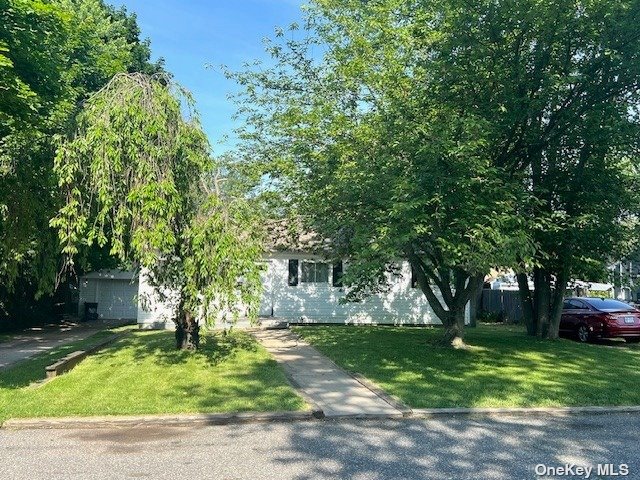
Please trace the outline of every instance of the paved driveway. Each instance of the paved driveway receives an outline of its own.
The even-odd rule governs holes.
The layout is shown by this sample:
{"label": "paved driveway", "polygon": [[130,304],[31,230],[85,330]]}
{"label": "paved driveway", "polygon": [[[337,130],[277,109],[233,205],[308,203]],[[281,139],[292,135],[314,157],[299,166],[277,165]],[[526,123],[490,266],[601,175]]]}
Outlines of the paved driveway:
{"label": "paved driveway", "polygon": [[[60,479],[241,479],[422,479],[488,480],[495,479],[585,478],[581,476],[536,476],[535,469],[539,463],[558,468],[567,464],[592,467],[598,464],[628,464],[630,480],[640,478],[639,442],[640,416],[628,413],[608,416],[576,417],[534,419],[508,418],[476,420],[465,418],[423,421],[418,420],[348,421],[330,420],[283,424],[190,428],[152,428],[97,430],[64,430],[0,431],[2,454],[0,477],[17,480]],[[617,478],[596,475],[594,471],[589,478]]]}
{"label": "paved driveway", "polygon": [[66,344],[85,339],[100,330],[126,324],[132,322],[117,320],[100,320],[86,323],[67,323],[60,325],[50,325],[42,327],[35,327],[13,335],[11,339],[0,343],[0,369],[8,366],[30,357]]}

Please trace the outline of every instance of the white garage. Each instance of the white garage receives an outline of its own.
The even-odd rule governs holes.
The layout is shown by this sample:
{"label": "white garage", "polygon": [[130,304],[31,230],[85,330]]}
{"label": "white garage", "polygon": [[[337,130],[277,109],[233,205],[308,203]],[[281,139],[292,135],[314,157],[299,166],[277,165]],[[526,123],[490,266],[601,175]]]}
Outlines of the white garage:
{"label": "white garage", "polygon": [[138,279],[135,273],[111,270],[88,273],[82,277],[80,282],[79,303],[79,314],[82,318],[84,314],[85,303],[98,303],[98,315],[100,319],[119,320],[128,319],[133,320],[137,318],[138,304],[137,300],[138,290]]}

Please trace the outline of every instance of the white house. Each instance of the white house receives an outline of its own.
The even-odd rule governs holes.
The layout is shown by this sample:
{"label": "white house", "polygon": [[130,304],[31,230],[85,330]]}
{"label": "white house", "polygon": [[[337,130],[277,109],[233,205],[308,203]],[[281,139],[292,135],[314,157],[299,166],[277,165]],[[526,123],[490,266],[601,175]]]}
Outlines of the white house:
{"label": "white house", "polygon": [[[404,324],[421,325],[440,324],[421,291],[415,285],[408,262],[400,262],[400,274],[389,278],[389,291],[371,296],[359,303],[340,303],[346,292],[341,285],[342,270],[348,267],[345,262],[331,263],[326,261],[323,256],[310,252],[319,250],[308,237],[300,236],[294,241],[280,239],[275,241],[270,250],[264,257],[263,290],[259,313],[260,317],[270,317],[294,323],[379,324]],[[83,302],[98,302],[98,315],[103,318],[124,318],[135,319],[141,328],[174,328],[171,321],[172,309],[169,303],[158,300],[144,272],[138,277],[130,272],[96,272],[81,278],[80,309],[84,309]],[[467,321],[470,316],[467,308]]]}

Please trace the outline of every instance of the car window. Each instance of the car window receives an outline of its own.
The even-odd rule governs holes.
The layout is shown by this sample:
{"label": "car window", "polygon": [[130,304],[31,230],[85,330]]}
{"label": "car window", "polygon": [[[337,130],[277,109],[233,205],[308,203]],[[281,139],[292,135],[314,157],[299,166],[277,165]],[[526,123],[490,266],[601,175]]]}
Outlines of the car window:
{"label": "car window", "polygon": [[607,312],[620,311],[635,311],[634,307],[620,301],[611,299],[594,298],[587,300],[589,304],[598,310]]}
{"label": "car window", "polygon": [[569,299],[564,301],[563,305],[563,309],[588,309],[587,305],[582,302],[579,300],[571,299]]}

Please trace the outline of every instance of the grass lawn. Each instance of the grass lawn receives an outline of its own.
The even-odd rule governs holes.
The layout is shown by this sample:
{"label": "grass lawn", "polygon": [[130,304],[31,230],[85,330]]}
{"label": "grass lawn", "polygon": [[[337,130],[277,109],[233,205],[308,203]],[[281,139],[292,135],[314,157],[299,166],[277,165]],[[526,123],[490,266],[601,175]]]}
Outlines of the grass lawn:
{"label": "grass lawn", "polygon": [[32,384],[44,377],[44,367],[68,353],[93,343],[105,333],[21,363],[0,373],[0,421],[18,417],[214,412],[302,410],[306,405],[289,385],[274,359],[250,336],[239,331],[225,336],[218,334],[206,337],[198,352],[193,353],[175,350],[173,333],[164,331],[143,332],[135,331],[86,359],[70,372],[40,386]]}
{"label": "grass lawn", "polygon": [[520,328],[504,326],[481,326],[467,329],[466,342],[472,347],[467,350],[457,350],[435,347],[430,344],[442,335],[442,330],[404,327],[299,327],[295,330],[316,347],[345,369],[361,373],[412,407],[471,407],[640,405],[640,347],[627,345],[611,346],[579,343],[565,339],[554,342],[545,342],[529,337]]}

